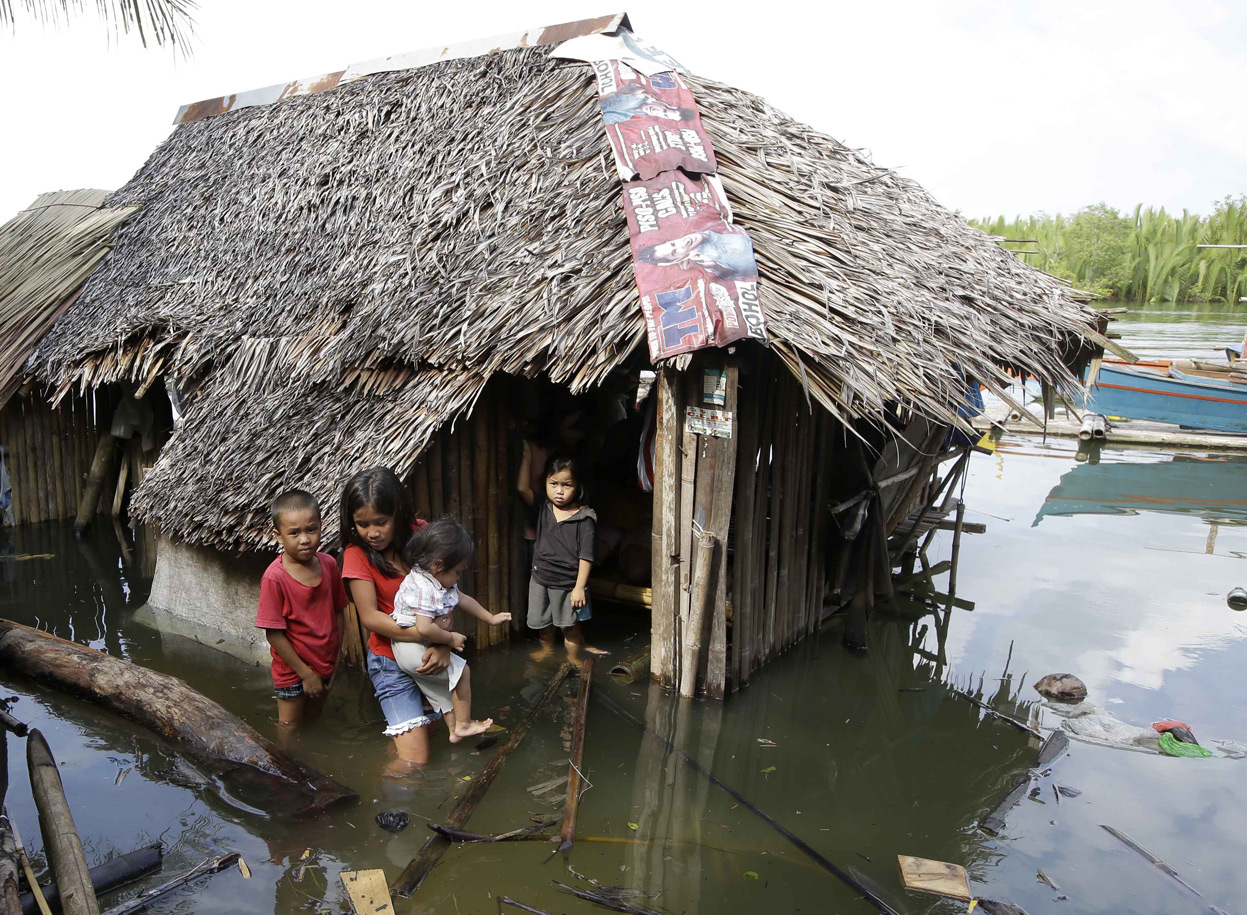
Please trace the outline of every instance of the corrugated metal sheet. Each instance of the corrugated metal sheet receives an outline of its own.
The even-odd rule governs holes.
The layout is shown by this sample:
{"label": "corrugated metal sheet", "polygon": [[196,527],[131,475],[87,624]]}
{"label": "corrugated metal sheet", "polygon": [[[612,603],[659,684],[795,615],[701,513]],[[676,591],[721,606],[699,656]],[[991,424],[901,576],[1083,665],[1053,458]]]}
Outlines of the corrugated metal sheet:
{"label": "corrugated metal sheet", "polygon": [[557,44],[575,37],[612,32],[629,25],[627,13],[617,13],[612,15],[526,30],[452,45],[401,54],[350,65],[345,69],[318,76],[206,100],[182,106],[175,117],[175,124],[188,123],[243,108],[267,105],[292,96],[314,94],[328,91],[343,83],[359,79],[375,73],[412,69],[443,61],[477,56],[517,48]]}

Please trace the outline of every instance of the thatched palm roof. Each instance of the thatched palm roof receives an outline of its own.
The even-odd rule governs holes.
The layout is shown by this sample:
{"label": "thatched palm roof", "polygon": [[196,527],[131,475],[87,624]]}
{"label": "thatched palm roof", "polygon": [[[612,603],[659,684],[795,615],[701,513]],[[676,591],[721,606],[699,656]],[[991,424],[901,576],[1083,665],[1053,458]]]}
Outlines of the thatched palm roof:
{"label": "thatched palm roof", "polygon": [[69,190],[42,194],[29,206],[0,228],[0,406],[6,402],[21,381],[21,370],[37,343],[64,311],[74,293],[109,249],[110,233],[133,212],[132,208],[107,209],[102,206],[109,192],[101,190]]}
{"label": "thatched palm roof", "polygon": [[[370,77],[324,92],[181,125],[109,204],[142,206],[78,301],[40,347],[33,365],[56,388],[168,374],[193,395],[185,420],[136,497],[137,511],[177,537],[231,548],[255,544],[266,529],[263,507],[279,487],[298,483],[330,498],[354,469],[380,462],[409,469],[432,430],[470,405],[492,373],[545,374],[578,390],[595,385],[645,339],[623,214],[589,66],[551,58],[547,49],[521,49]],[[1072,384],[1057,344],[1091,333],[1092,316],[1060,282],[1025,266],[912,184],[743,91],[692,78],[736,219],[754,238],[772,345],[823,406],[843,417],[877,416],[897,401],[931,417],[949,419],[964,390],[959,370],[995,385],[1003,379],[997,364],[1016,365],[1045,380]]]}

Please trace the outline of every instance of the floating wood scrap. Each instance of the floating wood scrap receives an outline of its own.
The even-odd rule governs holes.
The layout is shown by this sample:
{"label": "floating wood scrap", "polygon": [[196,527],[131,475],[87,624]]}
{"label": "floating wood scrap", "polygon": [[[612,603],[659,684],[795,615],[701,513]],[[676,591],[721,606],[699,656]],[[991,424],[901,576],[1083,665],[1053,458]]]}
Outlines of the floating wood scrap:
{"label": "floating wood scrap", "polygon": [[584,790],[581,786],[585,780],[582,772],[583,754],[587,725],[587,706],[590,693],[594,659],[590,657],[585,660],[581,669],[578,693],[573,712],[572,739],[570,754],[568,784],[558,850],[567,853],[573,846],[579,803]]}
{"label": "floating wood scrap", "polygon": [[385,874],[380,868],[353,872],[342,872],[340,878],[347,895],[353,913],[357,915],[393,915],[394,911]]}
{"label": "floating wood scrap", "polygon": [[750,801],[738,791],[703,766],[689,755],[675,746],[670,740],[648,727],[644,723],[599,691],[598,700],[614,713],[666,747],[668,751],[678,756],[683,762],[733,798],[742,806],[758,817],[814,862],[858,893],[884,915],[900,915],[897,911],[878,894],[824,856]]}
{"label": "floating wood scrap", "polygon": [[99,915],[100,911],[91,882],[82,844],[77,832],[54,757],[40,731],[33,728],[27,737],[27,757],[31,788],[38,814],[46,854],[50,862],[55,881],[60,891],[62,910],[68,915]]}
{"label": "floating wood scrap", "polygon": [[484,834],[447,827],[443,824],[428,823],[428,828],[454,842],[467,843],[489,843],[505,841],[543,841],[548,838],[540,833],[559,820],[550,818],[531,825],[499,834]]}
{"label": "floating wood scrap", "polygon": [[1145,858],[1159,870],[1171,877],[1188,890],[1198,896],[1203,896],[1183,879],[1172,866],[1146,849],[1126,834],[1109,825],[1101,824],[1101,827],[1127,846]]}
{"label": "floating wood scrap", "polygon": [[228,780],[250,790],[248,795],[270,799],[276,815],[295,816],[356,798],[354,792],[285,753],[223,707],[194,690],[183,681],[17,623],[0,619],[0,664],[43,683],[95,703],[145,727],[170,740],[176,748],[191,753]]}
{"label": "floating wood scrap", "polygon": [[514,900],[506,896],[500,896],[498,899],[498,910],[501,914],[503,905],[511,906],[536,915],[550,915],[547,912]]}
{"label": "floating wood scrap", "polygon": [[902,880],[906,889],[968,901],[972,898],[970,891],[967,873],[964,867],[960,865],[928,859],[903,855],[897,855]]}
{"label": "floating wood scrap", "polygon": [[[490,759],[481,774],[472,781],[443,825],[450,829],[459,829],[465,824],[503,766],[530,729],[545,706],[556,694],[572,671],[572,666],[565,662],[560,667],[537,702],[522,721],[510,733],[506,741]],[[408,897],[419,887],[451,843],[450,839],[439,833],[429,838],[391,886],[392,894]]]}
{"label": "floating wood scrap", "polygon": [[151,890],[142,893],[125,903],[105,911],[102,915],[131,915],[142,910],[152,903],[176,890],[189,885],[203,878],[220,872],[238,863],[240,856],[236,853],[229,853],[214,859],[207,859],[181,875]]}
{"label": "floating wood scrap", "polygon": [[665,915],[663,913],[653,909],[626,902],[624,898],[625,894],[630,898],[640,895],[635,891],[624,891],[617,893],[612,893],[610,887],[599,887],[593,890],[579,889],[556,881],[552,881],[561,889],[581,899],[592,902],[600,907],[630,915]]}

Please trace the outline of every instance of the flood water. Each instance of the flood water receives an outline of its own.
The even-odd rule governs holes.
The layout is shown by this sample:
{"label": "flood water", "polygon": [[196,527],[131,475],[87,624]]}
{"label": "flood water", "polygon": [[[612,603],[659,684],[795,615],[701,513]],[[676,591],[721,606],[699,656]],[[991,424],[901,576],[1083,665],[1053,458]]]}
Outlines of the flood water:
{"label": "flood water", "polygon": [[[600,669],[592,688],[629,710],[826,858],[874,888],[901,912],[965,912],[965,905],[901,890],[896,854],[915,855],[966,865],[974,894],[1012,902],[1031,912],[1241,912],[1247,892],[1242,814],[1247,807],[1247,759],[1176,759],[1075,742],[993,839],[977,825],[1034,762],[1038,742],[952,695],[949,686],[970,689],[1009,715],[1055,725],[1030,686],[1043,674],[1070,670],[1086,681],[1093,702],[1134,726],[1171,716],[1189,722],[1198,737],[1247,740],[1247,614],[1228,609],[1224,595],[1247,578],[1247,458],[1135,449],[1077,456],[1075,442],[1017,438],[973,459],[965,494],[968,520],[986,523],[987,533],[964,538],[957,578],[958,606],[947,613],[924,591],[873,617],[867,656],[846,653],[834,624],[766,668],[726,703],[682,703],[647,685],[621,686]],[[338,680],[325,717],[293,752],[361,795],[359,804],[293,825],[235,809],[218,799],[196,772],[149,733],[85,704],[0,670],[3,694],[19,696],[14,714],[43,730],[56,754],[90,863],[161,839],[168,849],[163,873],[136,885],[151,887],[211,855],[240,851],[252,877],[229,870],[150,908],[157,913],[347,912],[338,876],[342,870],[382,868],[392,880],[490,757],[435,735],[433,760],[420,777],[400,782],[382,777],[390,744],[366,678],[352,670]],[[494,914],[500,894],[554,914],[599,911],[553,884],[624,886],[656,895],[637,903],[673,913],[871,912],[871,907],[742,804],[598,702],[591,703],[583,769],[591,786],[583,796],[575,846],[567,862],[539,841],[453,847],[401,912]],[[272,737],[275,711],[267,673],[134,620],[148,584],[126,565],[114,530],[102,524],[80,545],[64,524],[0,533],[0,614],[177,676]],[[498,833],[562,811],[562,786],[535,797],[529,790],[567,773],[565,699],[543,715],[494,783],[467,828]],[[514,726],[539,695],[555,667],[529,661],[530,641],[472,656],[476,711]],[[602,607],[590,636],[618,658],[646,644],[648,626],[635,611]],[[9,805],[41,867],[42,849],[18,741],[11,740]],[[1199,898],[1099,827],[1115,826],[1177,870]],[[392,809],[409,812],[412,825],[396,836],[379,829],[373,817]],[[933,564],[950,556],[951,534],[939,534],[928,555]],[[1057,799],[1056,783],[1082,792]],[[946,572],[932,581],[936,593],[948,588]],[[1040,868],[1060,890],[1036,879]],[[113,905],[134,889],[102,900]]]}

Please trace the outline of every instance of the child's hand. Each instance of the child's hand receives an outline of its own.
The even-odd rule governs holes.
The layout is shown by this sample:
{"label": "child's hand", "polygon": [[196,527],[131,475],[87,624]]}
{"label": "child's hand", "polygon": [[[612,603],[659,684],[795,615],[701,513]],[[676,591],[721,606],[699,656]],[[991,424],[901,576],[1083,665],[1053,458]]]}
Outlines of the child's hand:
{"label": "child's hand", "polygon": [[304,678],[302,682],[304,694],[309,698],[317,698],[325,689],[322,679],[314,673],[310,677]]}
{"label": "child's hand", "polygon": [[452,640],[451,645],[454,651],[462,651],[466,644],[466,637],[463,633],[452,633]]}
{"label": "child's hand", "polygon": [[572,607],[578,609],[584,606],[587,602],[586,593],[584,587],[575,587],[572,592],[571,599]]}
{"label": "child's hand", "polygon": [[504,612],[502,613],[492,614],[490,622],[494,625],[497,625],[502,623],[509,622],[512,618],[512,614],[508,612]]}

